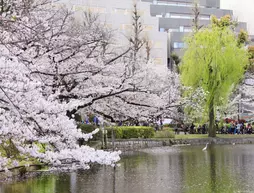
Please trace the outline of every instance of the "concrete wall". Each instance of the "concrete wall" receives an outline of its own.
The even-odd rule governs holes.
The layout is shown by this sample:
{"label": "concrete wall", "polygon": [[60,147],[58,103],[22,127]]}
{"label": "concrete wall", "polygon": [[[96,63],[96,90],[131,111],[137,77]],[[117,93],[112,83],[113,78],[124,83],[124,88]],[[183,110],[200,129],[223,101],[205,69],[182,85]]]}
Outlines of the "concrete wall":
{"label": "concrete wall", "polygon": [[[114,142],[116,151],[117,150],[126,151],[130,151],[147,148],[160,147],[164,146],[181,145],[205,145],[206,143],[213,144],[222,144],[220,145],[227,144],[253,144],[254,142],[254,138],[250,137],[250,138],[245,137],[247,138],[213,138],[193,139],[167,139],[161,140],[147,139],[143,139],[123,140],[118,140]],[[109,145],[113,145],[110,142]]]}

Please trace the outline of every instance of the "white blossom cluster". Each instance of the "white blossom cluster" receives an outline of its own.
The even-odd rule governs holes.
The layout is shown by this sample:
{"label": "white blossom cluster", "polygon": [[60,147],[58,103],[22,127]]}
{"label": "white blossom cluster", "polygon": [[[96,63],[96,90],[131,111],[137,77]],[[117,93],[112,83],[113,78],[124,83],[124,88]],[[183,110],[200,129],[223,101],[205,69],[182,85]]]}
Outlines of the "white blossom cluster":
{"label": "white blossom cluster", "polygon": [[[238,115],[240,119],[241,117],[241,115],[244,114],[248,114],[253,117],[252,112],[253,114],[254,106],[254,76],[253,72],[247,72],[245,75],[245,77],[241,84],[239,85],[236,91],[230,99],[227,105],[227,106],[222,109],[223,112],[221,116],[224,117],[238,118]],[[250,119],[252,118],[250,117],[249,117]]]}
{"label": "white blossom cluster", "polygon": [[205,120],[201,120],[204,115],[206,112],[205,105],[205,101],[208,93],[205,91],[200,87],[194,90],[194,89],[186,87],[187,88],[184,88],[185,91],[190,93],[190,94],[183,98],[184,108],[185,106],[185,112],[184,121],[188,123],[194,122],[197,121],[207,121]]}
{"label": "white blossom cluster", "polygon": [[[1,91],[0,110],[0,129],[1,145],[4,141],[11,140],[25,160],[26,156],[37,158],[47,164],[60,166],[62,162],[68,160],[83,166],[87,168],[89,163],[96,162],[100,164],[106,164],[111,165],[119,160],[119,152],[110,152],[98,151],[86,146],[79,147],[77,144],[77,140],[81,138],[88,140],[99,130],[96,130],[89,134],[84,134],[78,129],[77,129],[74,121],[67,118],[65,114],[67,109],[67,105],[43,96],[40,83],[35,81],[29,80],[29,72],[24,65],[19,63],[15,58],[10,58],[0,57],[1,80],[0,87]],[[0,169],[2,169],[9,165],[9,167],[18,165],[16,162],[11,163],[9,159],[1,156]],[[37,143],[45,144],[45,150],[41,151]]]}

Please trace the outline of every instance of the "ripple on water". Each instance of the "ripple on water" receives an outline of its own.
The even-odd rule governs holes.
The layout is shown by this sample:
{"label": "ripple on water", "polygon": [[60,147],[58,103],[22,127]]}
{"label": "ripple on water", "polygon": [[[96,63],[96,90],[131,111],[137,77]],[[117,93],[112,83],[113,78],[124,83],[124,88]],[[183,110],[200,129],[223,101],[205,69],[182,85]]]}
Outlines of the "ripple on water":
{"label": "ripple on water", "polygon": [[143,149],[139,151],[151,154],[158,154],[173,153],[178,153],[180,152],[180,148],[177,146],[172,147],[168,146],[164,147],[158,147]]}

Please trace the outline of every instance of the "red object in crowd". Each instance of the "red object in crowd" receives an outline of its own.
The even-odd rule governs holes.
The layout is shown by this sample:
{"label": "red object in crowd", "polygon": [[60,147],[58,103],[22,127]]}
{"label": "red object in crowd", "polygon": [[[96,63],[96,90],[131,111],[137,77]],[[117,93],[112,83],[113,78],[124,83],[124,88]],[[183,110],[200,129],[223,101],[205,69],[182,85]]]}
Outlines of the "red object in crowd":
{"label": "red object in crowd", "polygon": [[[227,124],[228,123],[234,122],[234,123],[238,122],[238,120],[230,119],[231,118],[227,118],[224,120]],[[240,119],[239,121],[240,123],[244,123],[247,121],[243,119]]]}

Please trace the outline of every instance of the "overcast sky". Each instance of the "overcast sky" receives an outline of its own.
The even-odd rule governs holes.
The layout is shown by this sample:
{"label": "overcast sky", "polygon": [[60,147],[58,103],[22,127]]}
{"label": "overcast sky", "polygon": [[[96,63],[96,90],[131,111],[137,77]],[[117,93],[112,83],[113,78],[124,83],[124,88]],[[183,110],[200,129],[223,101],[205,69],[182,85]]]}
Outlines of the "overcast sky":
{"label": "overcast sky", "polygon": [[247,22],[248,30],[250,35],[254,35],[254,0],[220,0],[221,2],[221,8],[224,9],[231,9],[234,11],[234,15],[238,18],[238,22],[239,21]]}

